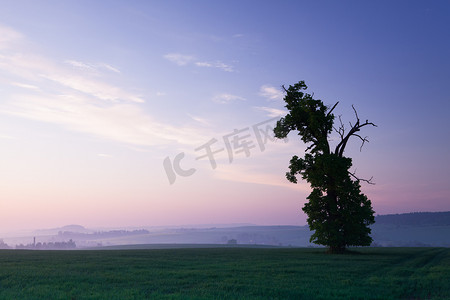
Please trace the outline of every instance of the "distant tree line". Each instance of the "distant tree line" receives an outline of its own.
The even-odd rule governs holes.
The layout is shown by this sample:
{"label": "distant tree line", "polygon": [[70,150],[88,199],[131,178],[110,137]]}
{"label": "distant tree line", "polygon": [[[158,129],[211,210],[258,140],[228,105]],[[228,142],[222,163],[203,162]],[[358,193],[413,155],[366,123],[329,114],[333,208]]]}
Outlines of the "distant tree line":
{"label": "distant tree line", "polygon": [[16,245],[16,249],[20,249],[41,250],[64,250],[73,249],[77,248],[75,242],[71,239],[69,241],[65,242],[66,241],[60,242],[50,242],[46,243],[46,242],[41,243],[41,242],[36,243],[32,243],[25,245],[22,244]]}
{"label": "distant tree line", "polygon": [[4,239],[0,239],[0,249],[10,249],[13,248],[9,246],[2,240]]}
{"label": "distant tree line", "polygon": [[450,244],[442,244],[436,245],[419,241],[382,241],[376,242],[376,241],[371,244],[371,247],[449,247],[450,245]]}
{"label": "distant tree line", "polygon": [[239,240],[240,245],[241,244],[247,244],[270,245],[279,245],[281,244],[279,240],[275,237],[269,234],[251,233],[243,232],[245,233],[240,233],[236,234],[234,238],[229,239],[228,236],[222,236],[221,241],[222,243],[231,244],[237,244]]}
{"label": "distant tree line", "polygon": [[375,217],[376,224],[394,225],[419,226],[446,226],[450,225],[450,212],[416,212],[414,213],[395,214],[385,215],[380,215]]}

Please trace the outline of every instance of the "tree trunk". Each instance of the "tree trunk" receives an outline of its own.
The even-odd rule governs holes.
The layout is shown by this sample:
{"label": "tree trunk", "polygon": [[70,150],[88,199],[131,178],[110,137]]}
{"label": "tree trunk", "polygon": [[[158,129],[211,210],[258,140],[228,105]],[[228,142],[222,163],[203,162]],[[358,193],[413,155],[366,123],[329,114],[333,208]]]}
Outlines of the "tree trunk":
{"label": "tree trunk", "polygon": [[345,252],[346,248],[345,246],[339,246],[335,245],[337,246],[330,246],[328,252],[331,254],[341,254]]}

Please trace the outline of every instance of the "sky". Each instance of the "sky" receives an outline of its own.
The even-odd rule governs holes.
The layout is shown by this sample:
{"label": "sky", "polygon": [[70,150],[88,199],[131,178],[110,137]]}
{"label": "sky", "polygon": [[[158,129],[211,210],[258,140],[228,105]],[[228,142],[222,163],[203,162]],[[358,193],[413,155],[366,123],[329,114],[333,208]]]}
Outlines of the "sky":
{"label": "sky", "polygon": [[291,156],[304,154],[306,147],[294,132],[285,140],[275,140],[271,133],[277,119],[285,115],[282,87],[305,79],[310,93],[330,106],[339,101],[335,114],[340,115],[346,124],[355,121],[352,104],[361,118],[378,124],[376,128],[365,127],[362,134],[370,140],[360,152],[360,141],[353,139],[345,154],[353,158],[353,170],[362,178],[373,178],[375,185],[362,184],[362,190],[371,200],[376,214],[450,210],[450,129],[450,96],[448,89],[450,78],[450,3],[446,1],[80,1],[42,1],[2,0],[0,14],[0,233],[37,228],[50,228],[71,224],[80,224],[87,227],[177,226],[203,224],[306,225],[306,216],[301,210],[310,191],[307,182],[289,183],[285,177]]}

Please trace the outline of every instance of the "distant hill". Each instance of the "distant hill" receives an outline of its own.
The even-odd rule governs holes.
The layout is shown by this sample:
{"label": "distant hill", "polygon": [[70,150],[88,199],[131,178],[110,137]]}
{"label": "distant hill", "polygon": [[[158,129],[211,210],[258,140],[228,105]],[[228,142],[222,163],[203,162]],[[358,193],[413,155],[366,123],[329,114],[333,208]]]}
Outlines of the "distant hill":
{"label": "distant hill", "polygon": [[375,217],[375,224],[382,225],[394,225],[417,226],[450,226],[450,211],[446,212],[419,212],[399,214],[380,215]]}
{"label": "distant hill", "polygon": [[79,232],[84,232],[88,230],[84,227],[80,225],[67,225],[60,228],[60,231],[64,231]]}
{"label": "distant hill", "polygon": [[375,224],[371,226],[372,230],[371,236],[374,240],[374,245],[383,246],[437,246],[450,247],[450,212],[418,212],[414,213],[396,214],[375,216]]}
{"label": "distant hill", "polygon": [[93,231],[88,229],[80,225],[76,225],[72,224],[74,225],[67,225],[62,227],[47,229],[41,229],[34,231],[34,234],[39,235],[52,235],[57,234],[60,232],[65,232],[67,231],[81,233],[88,233]]}

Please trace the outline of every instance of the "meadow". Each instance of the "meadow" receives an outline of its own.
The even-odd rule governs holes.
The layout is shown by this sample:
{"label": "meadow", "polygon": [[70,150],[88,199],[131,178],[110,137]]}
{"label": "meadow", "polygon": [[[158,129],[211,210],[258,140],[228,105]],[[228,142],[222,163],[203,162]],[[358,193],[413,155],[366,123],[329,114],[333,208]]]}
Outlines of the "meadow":
{"label": "meadow", "polygon": [[353,253],[342,255],[326,254],[324,249],[310,248],[248,248],[244,247],[190,248],[176,247],[172,249],[85,250],[60,251],[0,250],[0,299],[450,299],[450,248],[365,248],[353,249]]}

